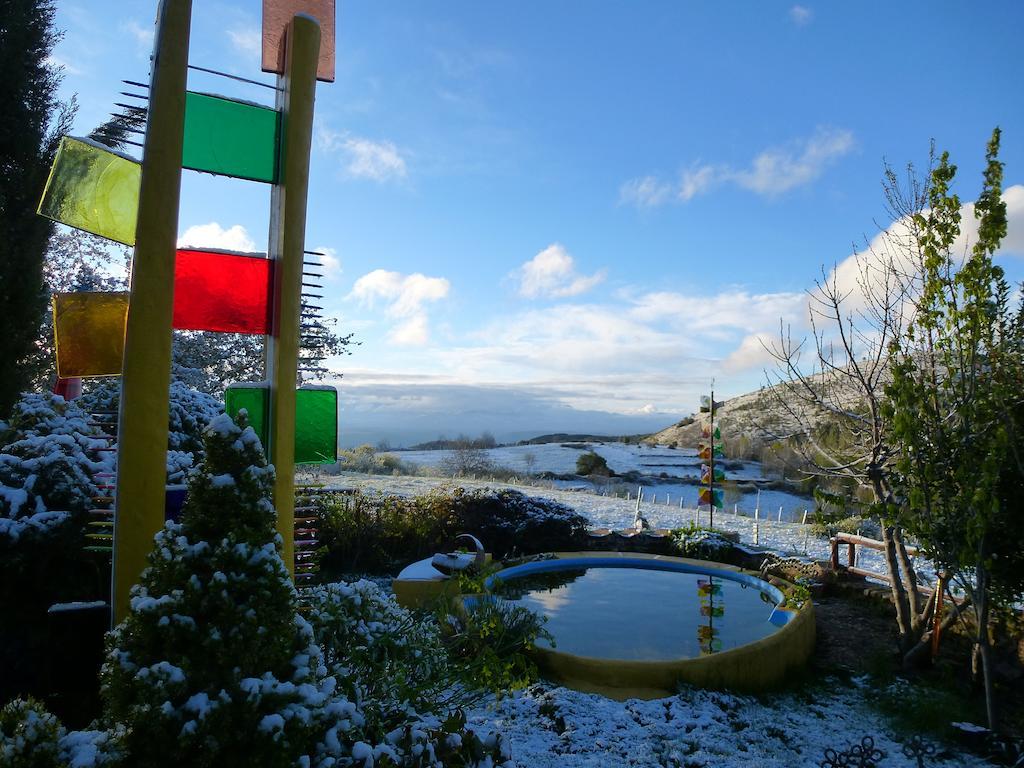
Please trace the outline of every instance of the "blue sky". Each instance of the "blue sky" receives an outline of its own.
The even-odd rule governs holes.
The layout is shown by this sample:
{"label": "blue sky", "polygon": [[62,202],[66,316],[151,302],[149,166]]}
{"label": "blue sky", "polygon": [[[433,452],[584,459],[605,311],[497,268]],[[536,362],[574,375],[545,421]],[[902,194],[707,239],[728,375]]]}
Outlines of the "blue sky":
{"label": "blue sky", "polygon": [[[640,431],[663,426],[692,411],[714,377],[718,394],[733,395],[757,388],[767,364],[759,341],[785,321],[806,328],[806,291],[824,264],[829,269],[888,224],[881,187],[883,162],[925,164],[931,138],[960,166],[958,191],[966,202],[978,193],[985,143],[994,125],[1002,127],[1007,186],[1024,184],[1024,103],[1019,97],[1023,69],[1018,52],[1024,9],[1020,3],[546,2],[338,2],[337,82],[319,85],[307,242],[330,253],[327,309],[363,343],[340,361],[344,441],[389,437],[394,441],[489,428],[501,437],[540,431]],[[85,134],[110,112],[122,79],[146,80],[155,4],[147,1],[58,0],[58,23],[66,33],[54,56],[67,67],[64,88],[82,102],[76,129]],[[264,250],[270,191],[263,185],[185,172],[179,231],[192,244]],[[270,82],[259,70],[260,1],[194,0],[191,62]],[[1012,279],[1024,277],[1024,188],[1012,187],[1010,236],[1000,258]],[[267,102],[271,91],[193,73],[190,88]]]}

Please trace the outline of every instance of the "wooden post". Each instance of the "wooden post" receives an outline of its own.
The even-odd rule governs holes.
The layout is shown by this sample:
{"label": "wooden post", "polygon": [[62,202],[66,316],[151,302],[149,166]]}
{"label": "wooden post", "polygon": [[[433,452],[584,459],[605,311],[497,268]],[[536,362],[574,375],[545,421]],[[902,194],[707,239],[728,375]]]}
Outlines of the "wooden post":
{"label": "wooden post", "polygon": [[830,540],[830,565],[832,569],[837,570],[839,569],[839,540],[833,536]]}
{"label": "wooden post", "polygon": [[135,251],[131,269],[131,294],[126,326],[119,415],[114,545],[112,564],[112,618],[115,626],[128,614],[130,589],[139,581],[156,534],[164,525],[171,358],[174,276],[179,208],[185,98],[192,0],[163,0],[159,7],[155,36],[138,208]]}
{"label": "wooden post", "polygon": [[271,205],[270,256],[276,260],[274,295],[273,334],[267,346],[267,376],[271,380],[268,458],[275,467],[274,503],[277,511],[277,529],[283,540],[282,557],[290,573],[294,573],[294,471],[295,399],[300,323],[302,273],[315,86],[320,44],[320,26],[312,17],[299,15],[293,18],[286,31],[285,71],[278,79],[278,108],[282,115],[282,129],[279,182],[273,187]]}
{"label": "wooden post", "polygon": [[847,561],[848,567],[855,567],[856,563],[855,544],[852,542],[847,542],[848,551],[847,554]]}

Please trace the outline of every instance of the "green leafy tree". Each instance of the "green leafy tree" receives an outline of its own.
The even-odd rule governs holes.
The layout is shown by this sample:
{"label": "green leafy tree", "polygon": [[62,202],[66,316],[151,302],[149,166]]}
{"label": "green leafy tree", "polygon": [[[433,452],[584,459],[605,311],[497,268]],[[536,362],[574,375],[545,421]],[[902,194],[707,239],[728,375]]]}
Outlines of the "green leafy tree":
{"label": "green leafy tree", "polygon": [[960,199],[951,190],[957,169],[944,152],[930,177],[928,209],[914,215],[921,255],[920,294],[906,333],[893,344],[892,380],[888,387],[894,439],[900,451],[898,471],[899,521],[917,539],[946,576],[957,581],[969,597],[976,625],[976,658],[980,661],[990,725],[995,726],[988,624],[994,598],[1014,600],[1024,593],[1024,532],[1019,495],[1024,475],[1024,418],[1024,326],[1020,306],[1014,311],[1002,269],[993,263],[993,256],[1007,230],[1006,206],[1001,197],[1003,165],[998,159],[1000,132],[997,128],[989,141],[982,193],[973,207],[979,232],[965,259],[957,247],[962,228]]}
{"label": "green leafy tree", "polygon": [[0,308],[0,360],[5,374],[0,378],[0,418],[8,413],[31,379],[34,346],[46,307],[42,265],[54,224],[35,214],[60,137],[67,132],[76,108],[73,100],[62,104],[56,97],[63,71],[49,58],[60,35],[53,27],[55,10],[52,0],[0,0],[0,121]]}

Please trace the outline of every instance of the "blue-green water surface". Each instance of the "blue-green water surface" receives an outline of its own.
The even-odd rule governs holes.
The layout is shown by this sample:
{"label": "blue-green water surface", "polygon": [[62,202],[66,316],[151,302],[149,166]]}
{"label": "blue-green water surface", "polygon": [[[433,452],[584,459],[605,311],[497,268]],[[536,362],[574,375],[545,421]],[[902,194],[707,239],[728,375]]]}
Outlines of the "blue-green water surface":
{"label": "blue-green water surface", "polygon": [[[545,628],[553,635],[557,651],[588,657],[630,660],[666,660],[697,657],[744,645],[764,637],[779,629],[768,621],[775,603],[759,590],[722,577],[634,568],[594,567],[524,575],[499,584],[495,592],[548,618]],[[537,644],[550,647],[545,641]]]}

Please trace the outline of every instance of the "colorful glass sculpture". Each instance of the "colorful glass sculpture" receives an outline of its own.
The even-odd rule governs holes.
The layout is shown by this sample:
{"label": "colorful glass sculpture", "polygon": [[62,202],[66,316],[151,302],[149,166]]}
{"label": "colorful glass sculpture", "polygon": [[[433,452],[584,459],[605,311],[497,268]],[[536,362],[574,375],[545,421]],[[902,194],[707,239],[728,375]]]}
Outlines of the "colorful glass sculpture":
{"label": "colorful glass sculpture", "polygon": [[[338,403],[337,390],[332,387],[306,386],[296,390],[295,453],[295,464],[334,464],[337,460],[338,418]],[[247,409],[249,422],[266,448],[267,426],[269,422],[269,384],[244,383],[231,385],[225,390],[225,410],[233,419],[241,408]]]}
{"label": "colorful glass sculpture", "polygon": [[57,153],[38,210],[39,214],[72,227],[96,234],[127,245],[134,245],[141,173],[141,165],[134,160],[91,141],[72,137],[63,137]]}
{"label": "colorful glass sculpture", "polygon": [[129,296],[127,292],[79,292],[75,293],[58,293],[53,295],[53,318],[58,376],[62,378],[111,376],[121,374]]}
{"label": "colorful glass sculpture", "polygon": [[338,391],[332,387],[301,387],[296,392],[295,460],[295,464],[334,464],[337,460],[338,420]]}
{"label": "colorful glass sculpture", "polygon": [[186,92],[186,101],[182,165],[185,168],[239,178],[273,183],[277,181],[280,114],[271,108],[201,93]]}
{"label": "colorful glass sculpture", "polygon": [[[707,465],[701,465],[701,483],[710,485],[711,481],[711,467]],[[722,482],[726,479],[724,471],[716,466],[714,469],[714,482]]]}
{"label": "colorful glass sculpture", "polygon": [[[710,505],[712,500],[712,491],[708,488],[700,488],[698,502],[699,505]],[[713,496],[714,502],[714,506],[721,508],[723,507],[723,491],[719,489],[714,489]]]}
{"label": "colorful glass sculpture", "polygon": [[198,330],[255,334],[269,334],[271,326],[271,301],[273,281],[273,261],[257,256],[188,249],[178,249],[175,267],[173,328],[183,330]]}
{"label": "colorful glass sculpture", "polygon": [[335,82],[335,0],[263,0],[263,20],[262,71],[283,74],[285,66],[285,31],[293,16],[299,13],[303,13],[313,17],[320,23],[321,37],[317,74],[318,81]]}

